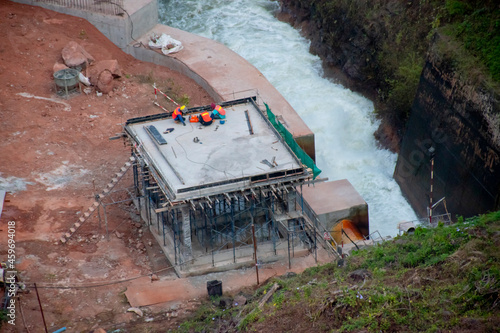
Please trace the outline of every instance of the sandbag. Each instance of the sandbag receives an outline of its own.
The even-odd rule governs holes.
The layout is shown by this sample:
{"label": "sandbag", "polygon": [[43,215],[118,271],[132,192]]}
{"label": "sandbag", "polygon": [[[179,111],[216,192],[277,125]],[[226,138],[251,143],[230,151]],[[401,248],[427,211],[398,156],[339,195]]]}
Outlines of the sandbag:
{"label": "sandbag", "polygon": [[170,36],[165,34],[161,34],[161,36],[159,36],[155,33],[154,32],[150,38],[149,45],[149,46],[153,48],[160,48],[163,54],[168,55],[166,54],[174,53],[178,52],[183,49],[183,47],[181,42],[176,40]]}

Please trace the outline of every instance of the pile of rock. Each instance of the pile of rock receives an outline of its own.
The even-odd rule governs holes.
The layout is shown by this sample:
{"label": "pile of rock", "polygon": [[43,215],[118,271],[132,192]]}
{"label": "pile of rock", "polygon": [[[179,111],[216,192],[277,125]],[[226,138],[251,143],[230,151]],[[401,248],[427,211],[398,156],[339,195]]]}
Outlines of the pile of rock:
{"label": "pile of rock", "polygon": [[80,75],[80,81],[85,84],[93,86],[96,90],[107,94],[113,91],[114,85],[114,79],[119,78],[122,76],[121,70],[118,64],[117,60],[102,60],[96,61],[94,57],[87,52],[78,42],[71,41],[62,50],[62,62],[57,62],[53,68],[54,73],[65,68],[73,68],[79,70],[79,71],[84,70],[86,75]]}

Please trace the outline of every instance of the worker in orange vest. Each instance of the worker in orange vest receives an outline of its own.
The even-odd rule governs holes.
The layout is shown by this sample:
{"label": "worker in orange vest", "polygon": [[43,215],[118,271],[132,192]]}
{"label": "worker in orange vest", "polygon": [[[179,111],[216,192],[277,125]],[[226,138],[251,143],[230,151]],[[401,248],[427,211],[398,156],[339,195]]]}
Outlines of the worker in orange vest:
{"label": "worker in orange vest", "polygon": [[212,111],[213,109],[211,116],[214,119],[225,119],[226,117],[226,111],[219,105],[215,105],[213,102],[211,105]]}
{"label": "worker in orange vest", "polygon": [[205,111],[198,117],[201,124],[205,126],[212,124],[213,120],[208,111]]}
{"label": "worker in orange vest", "polygon": [[184,109],[185,111],[185,106],[183,105],[181,106],[176,108],[172,114],[172,117],[174,121],[179,122],[179,121],[185,126],[186,126],[184,116],[183,118]]}

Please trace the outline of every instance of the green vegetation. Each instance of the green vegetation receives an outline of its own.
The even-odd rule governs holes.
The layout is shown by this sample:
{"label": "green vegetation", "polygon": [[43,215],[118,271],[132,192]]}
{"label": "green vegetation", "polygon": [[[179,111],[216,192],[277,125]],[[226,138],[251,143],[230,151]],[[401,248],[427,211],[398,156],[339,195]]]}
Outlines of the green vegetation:
{"label": "green vegetation", "polygon": [[[192,318],[181,325],[179,332],[297,331],[338,332],[362,331],[381,332],[497,331],[500,323],[500,211],[468,219],[459,218],[457,223],[447,226],[441,224],[434,228],[418,227],[412,235],[403,235],[382,244],[355,252],[346,260],[346,264],[340,268],[334,263],[309,268],[301,274],[288,278],[276,278],[254,292],[245,306],[220,306],[220,300],[216,299],[203,305]],[[257,305],[274,283],[278,283],[280,287],[260,311]]]}
{"label": "green vegetation", "polygon": [[2,327],[4,322],[6,322],[11,319],[7,316],[7,310],[0,310],[0,328]]}
{"label": "green vegetation", "polygon": [[452,61],[446,62],[466,81],[472,79],[474,83],[486,80],[487,87],[497,87],[500,80],[500,8],[496,0],[448,0],[444,1],[432,0],[413,1],[349,0],[281,0],[285,5],[294,9],[300,13],[309,12],[308,16],[302,15],[318,29],[318,38],[322,44],[323,54],[335,67],[341,67],[351,75],[355,73],[354,79],[360,81],[360,85],[377,93],[376,106],[377,114],[403,130],[407,121],[430,46],[435,42],[434,36],[438,33],[445,33],[448,37],[439,41],[446,43],[447,53]]}
{"label": "green vegetation", "polygon": [[493,79],[498,82],[500,79],[500,8],[496,1],[470,1],[448,0],[445,6],[451,21],[450,25],[452,36],[461,41],[468,52],[486,66]]}
{"label": "green vegetation", "polygon": [[154,75],[153,71],[151,71],[146,75],[138,75],[136,76],[140,84],[147,84],[153,86],[155,83],[157,88],[166,94],[170,97],[180,105],[184,105],[189,106],[190,100],[190,96],[182,93],[182,87],[178,86],[171,78],[163,79],[159,78]]}

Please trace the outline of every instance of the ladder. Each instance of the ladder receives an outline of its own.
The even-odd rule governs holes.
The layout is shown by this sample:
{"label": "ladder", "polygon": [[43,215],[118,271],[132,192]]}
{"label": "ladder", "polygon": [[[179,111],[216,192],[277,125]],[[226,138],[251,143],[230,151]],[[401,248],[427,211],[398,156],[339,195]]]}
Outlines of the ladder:
{"label": "ladder", "polygon": [[111,180],[100,194],[96,195],[96,199],[93,203],[81,217],[70,227],[69,231],[62,235],[60,239],[61,243],[65,244],[76,232],[93,214],[98,209],[101,204],[101,199],[105,198],[113,189],[119,181],[125,174],[130,168],[135,160],[135,159],[132,155],[127,162],[121,167],[119,172],[115,173],[114,177]]}

